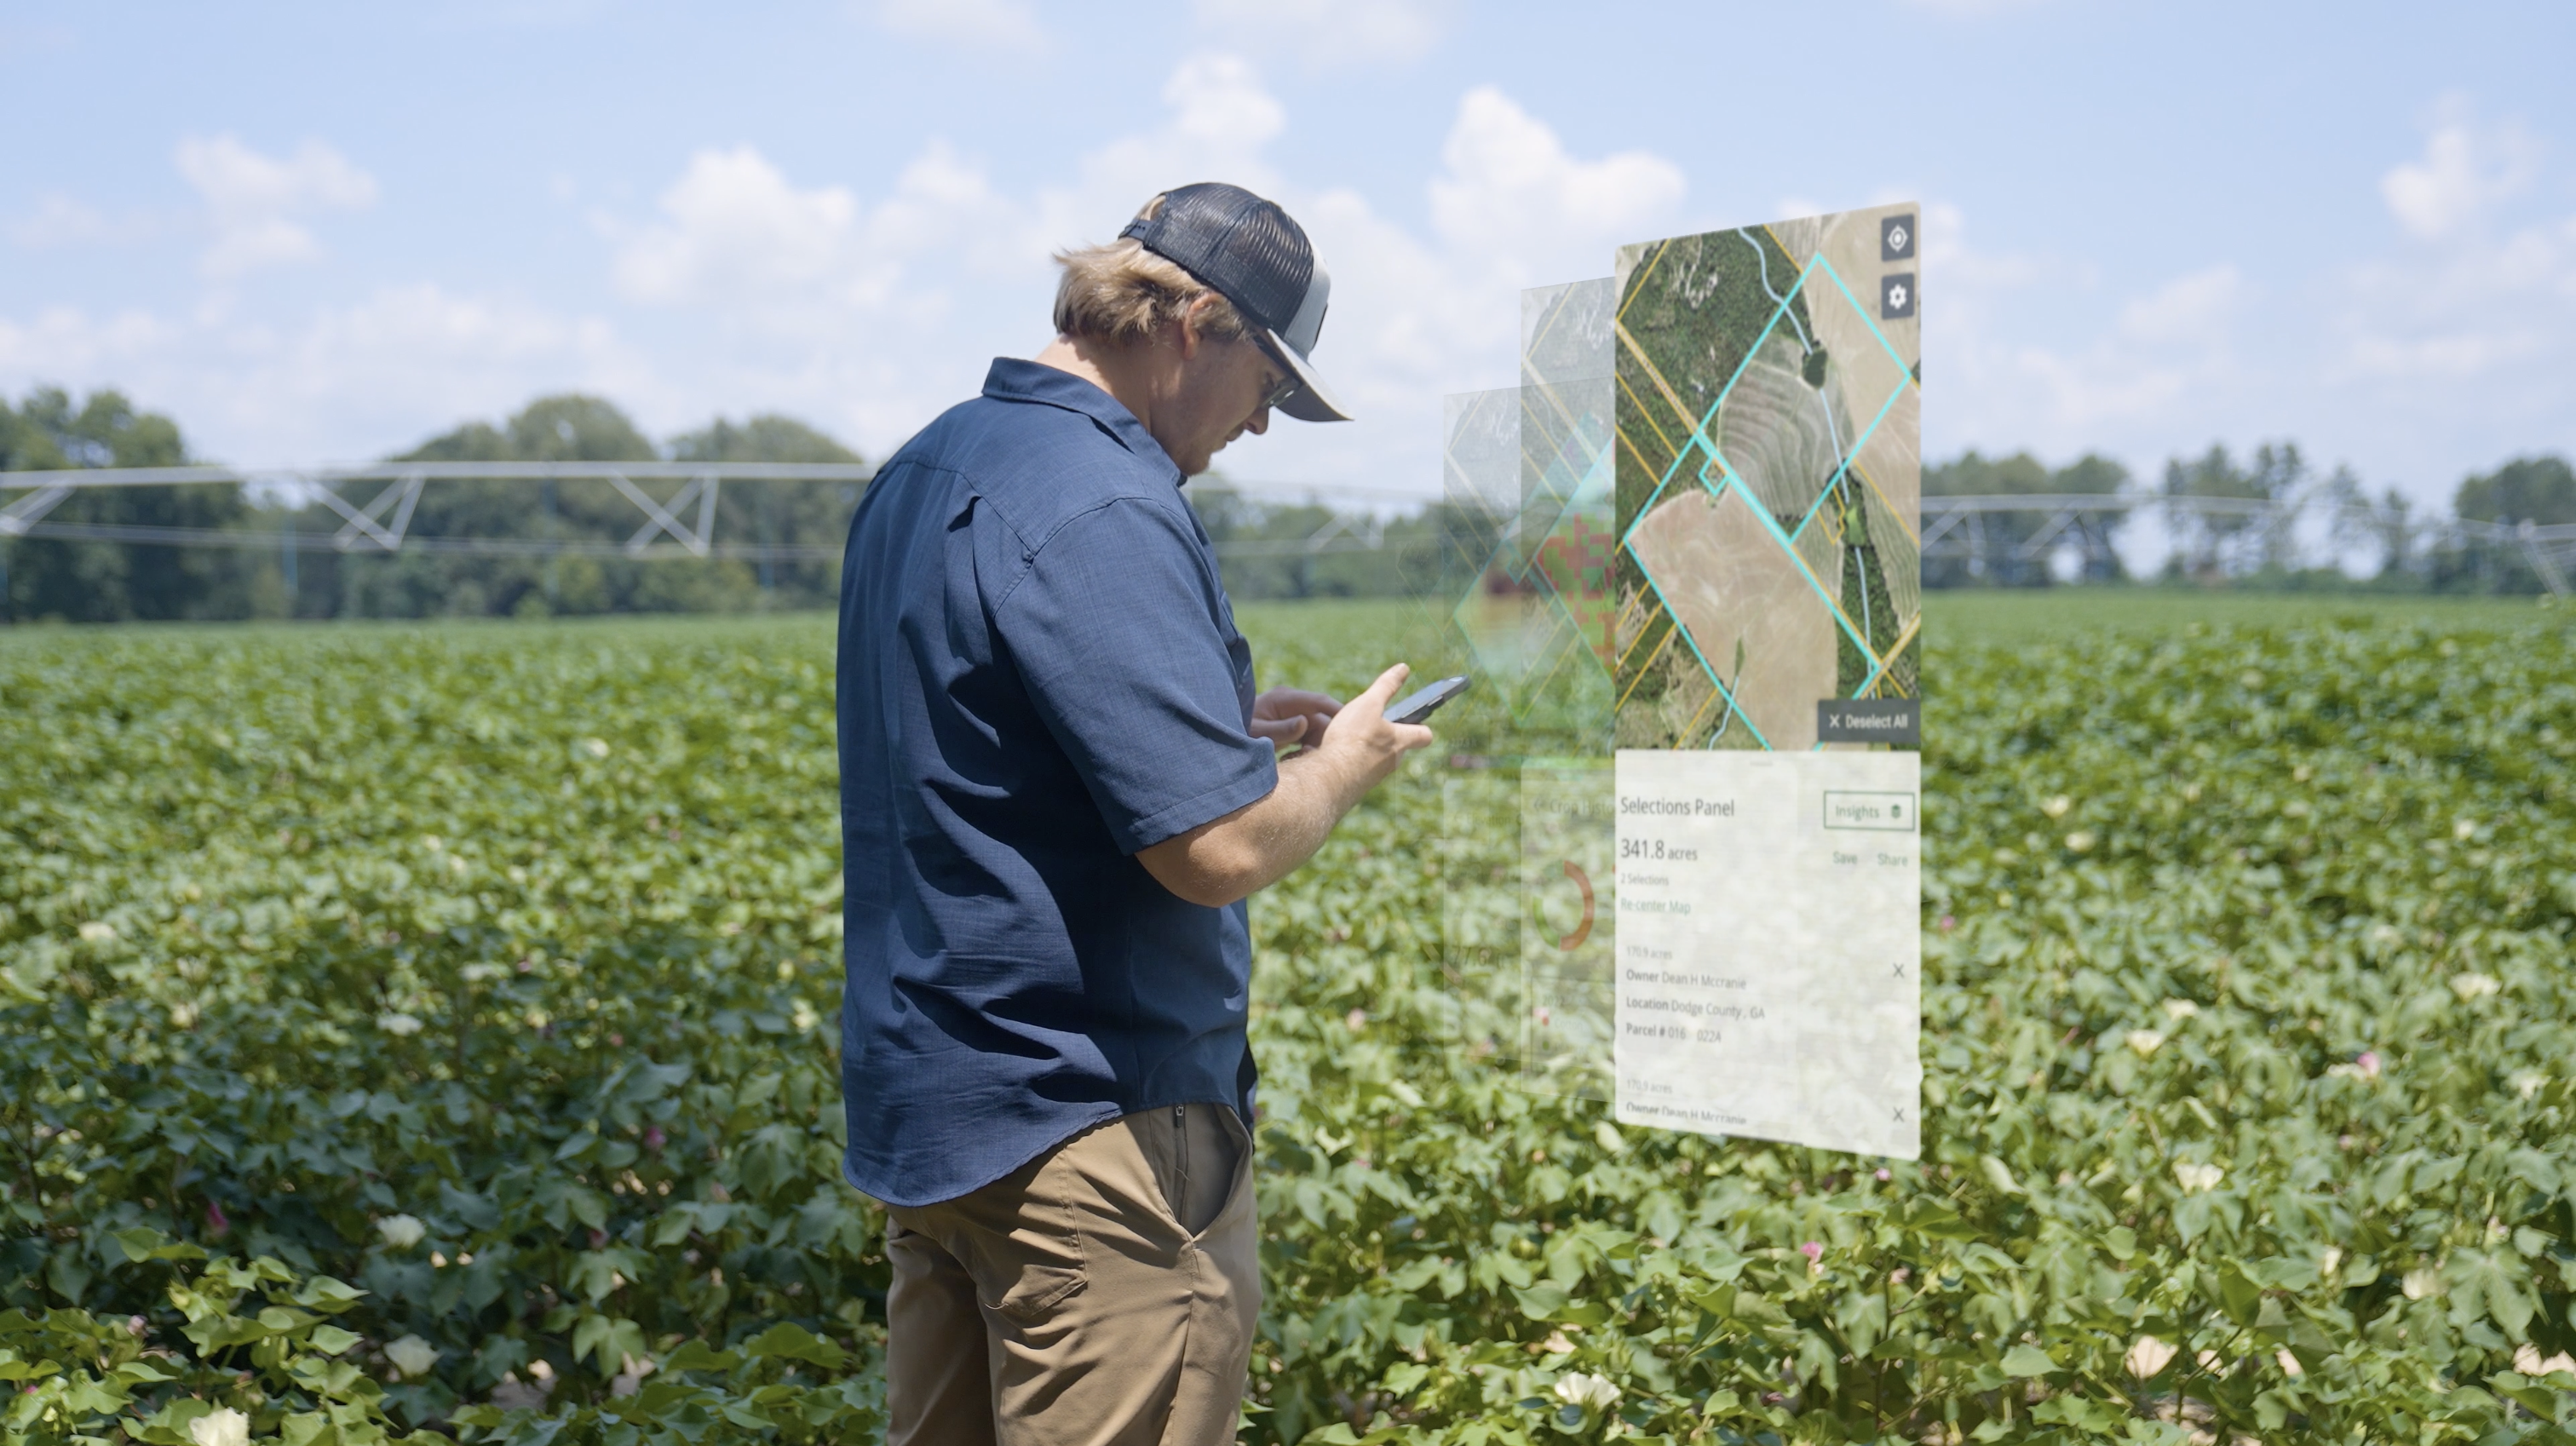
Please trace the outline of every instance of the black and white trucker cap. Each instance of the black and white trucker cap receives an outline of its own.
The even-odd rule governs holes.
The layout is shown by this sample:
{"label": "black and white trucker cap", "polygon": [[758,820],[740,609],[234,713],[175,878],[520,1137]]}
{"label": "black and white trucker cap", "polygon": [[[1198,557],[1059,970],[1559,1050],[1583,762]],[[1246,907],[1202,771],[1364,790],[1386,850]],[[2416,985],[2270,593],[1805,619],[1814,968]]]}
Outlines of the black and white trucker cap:
{"label": "black and white trucker cap", "polygon": [[1328,306],[1330,282],[1304,232],[1279,205],[1229,183],[1198,183],[1169,190],[1119,233],[1175,263],[1232,302],[1255,328],[1274,358],[1293,372],[1301,385],[1278,408],[1291,418],[1312,422],[1349,420],[1348,415],[1331,399],[1309,361]]}

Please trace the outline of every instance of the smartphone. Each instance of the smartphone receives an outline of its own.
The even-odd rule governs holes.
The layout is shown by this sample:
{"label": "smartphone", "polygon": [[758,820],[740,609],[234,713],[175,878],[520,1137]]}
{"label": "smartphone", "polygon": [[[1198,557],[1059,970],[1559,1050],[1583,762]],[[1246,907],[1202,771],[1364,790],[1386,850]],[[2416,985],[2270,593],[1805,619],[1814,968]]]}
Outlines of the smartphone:
{"label": "smartphone", "polygon": [[1390,721],[1405,724],[1422,724],[1440,707],[1464,691],[1469,686],[1469,678],[1463,674],[1437,681],[1404,698],[1389,704],[1384,716]]}

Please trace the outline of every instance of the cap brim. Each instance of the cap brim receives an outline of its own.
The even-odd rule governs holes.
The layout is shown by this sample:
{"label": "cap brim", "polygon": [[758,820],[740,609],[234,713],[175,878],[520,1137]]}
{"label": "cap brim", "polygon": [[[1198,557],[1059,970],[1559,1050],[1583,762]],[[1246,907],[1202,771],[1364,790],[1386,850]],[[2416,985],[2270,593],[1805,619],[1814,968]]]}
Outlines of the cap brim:
{"label": "cap brim", "polygon": [[1346,421],[1352,419],[1332,398],[1313,368],[1273,330],[1264,329],[1264,334],[1273,358],[1290,368],[1300,382],[1299,387],[1277,409],[1292,419],[1308,422]]}

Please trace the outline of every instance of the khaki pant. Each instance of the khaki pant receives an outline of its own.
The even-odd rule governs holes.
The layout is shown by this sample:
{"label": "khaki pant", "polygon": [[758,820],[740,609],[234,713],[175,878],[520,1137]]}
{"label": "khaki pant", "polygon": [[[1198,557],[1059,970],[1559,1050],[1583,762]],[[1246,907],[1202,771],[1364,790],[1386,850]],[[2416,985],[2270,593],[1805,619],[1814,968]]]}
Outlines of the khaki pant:
{"label": "khaki pant", "polygon": [[958,1199],[922,1207],[889,1207],[888,1446],[1215,1446],[1235,1439],[1260,1300],[1249,1137],[1231,1108],[1210,1103],[1133,1113],[1066,1141],[1010,1175]]}

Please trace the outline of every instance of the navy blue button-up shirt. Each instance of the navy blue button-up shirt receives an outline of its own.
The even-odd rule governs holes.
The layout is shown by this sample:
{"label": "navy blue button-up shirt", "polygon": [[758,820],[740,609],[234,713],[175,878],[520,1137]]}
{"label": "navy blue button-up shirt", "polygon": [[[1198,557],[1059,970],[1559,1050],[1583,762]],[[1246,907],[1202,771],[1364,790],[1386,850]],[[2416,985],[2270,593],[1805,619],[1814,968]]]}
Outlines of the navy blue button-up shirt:
{"label": "navy blue button-up shirt", "polygon": [[1195,906],[1155,882],[1133,854],[1266,796],[1277,781],[1272,746],[1249,735],[1255,676],[1205,532],[1182,495],[1180,471],[1131,413],[1093,383],[1036,362],[997,359],[980,396],[945,413],[882,465],[853,518],[842,578],[837,697],[846,883],[843,1063],[849,1183],[887,1203],[911,1206],[951,1199],[993,1181],[1079,1131],[1129,1112],[1194,1101],[1229,1101],[1248,1118],[1253,1075],[1246,1039],[1250,951],[1245,909]]}

